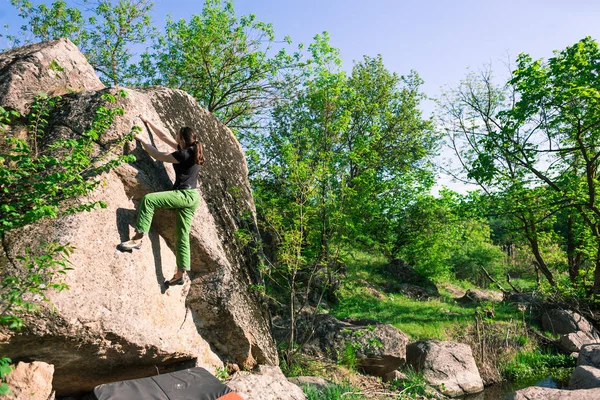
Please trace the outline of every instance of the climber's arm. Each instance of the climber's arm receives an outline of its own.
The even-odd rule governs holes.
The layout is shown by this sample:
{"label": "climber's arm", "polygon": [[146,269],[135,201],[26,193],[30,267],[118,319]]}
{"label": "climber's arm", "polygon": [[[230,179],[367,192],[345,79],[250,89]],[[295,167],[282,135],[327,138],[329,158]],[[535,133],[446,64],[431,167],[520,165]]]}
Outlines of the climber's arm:
{"label": "climber's arm", "polygon": [[170,153],[162,152],[160,151],[150,144],[145,142],[139,135],[134,137],[141,145],[144,150],[152,157],[157,160],[170,163],[177,164],[179,163],[175,157]]}
{"label": "climber's arm", "polygon": [[164,142],[170,146],[175,149],[177,149],[177,143],[172,137],[161,130],[155,125],[140,115],[140,119],[150,127],[158,137],[160,139]]}

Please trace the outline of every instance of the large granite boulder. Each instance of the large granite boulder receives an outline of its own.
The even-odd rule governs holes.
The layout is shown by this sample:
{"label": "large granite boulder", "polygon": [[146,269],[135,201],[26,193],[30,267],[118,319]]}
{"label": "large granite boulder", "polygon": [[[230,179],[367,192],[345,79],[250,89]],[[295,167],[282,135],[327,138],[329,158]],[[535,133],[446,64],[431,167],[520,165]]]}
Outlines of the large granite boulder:
{"label": "large granite boulder", "polygon": [[[158,87],[126,89],[127,97],[117,103],[125,112],[98,141],[96,150],[99,155],[116,139],[129,132],[132,125],[142,125],[137,116],[142,114],[166,131],[174,133],[183,125],[196,128],[205,147],[206,163],[200,168],[199,189],[201,200],[193,221],[191,234],[192,272],[185,285],[165,290],[162,284],[175,270],[174,240],[175,214],[168,210],[155,213],[152,229],[141,250],[128,253],[117,252],[116,245],[132,234],[138,201],[147,193],[171,189],[174,173],[172,167],[153,160],[133,142],[119,150],[136,155],[137,161],[101,176],[102,183],[86,200],[104,200],[107,208],[41,222],[6,234],[0,252],[0,270],[3,275],[23,273],[17,255],[45,240],[69,242],[78,249],[69,257],[73,267],[64,278],[70,290],[48,292],[49,303],[43,303],[37,312],[26,317],[27,328],[19,333],[3,330],[0,334],[0,352],[16,360],[33,359],[55,364],[54,386],[59,395],[88,391],[97,384],[118,380],[137,378],[189,365],[201,366],[213,371],[222,364],[221,359],[249,368],[259,364],[278,364],[277,353],[270,331],[269,317],[260,297],[250,287],[261,283],[257,268],[257,256],[247,241],[238,240],[237,230],[256,233],[255,210],[247,175],[247,168],[241,146],[230,131],[185,92]],[[85,70],[88,66],[67,40],[57,40],[0,54],[0,88],[0,106],[24,111],[34,92],[72,92],[64,96],[59,111],[51,115],[47,137],[78,137],[94,118],[94,108],[105,103],[100,96],[108,92],[115,94],[116,89],[102,89]],[[51,76],[54,80],[27,78],[22,71],[36,71],[34,76]],[[168,147],[150,135],[159,150],[168,151]],[[62,68],[45,71],[54,60]],[[24,132],[21,127],[6,133]]]}
{"label": "large granite boulder", "polygon": [[509,395],[505,400],[595,400],[600,399],[600,389],[566,390],[542,387],[528,387],[530,388],[523,389]]}
{"label": "large granite boulder", "polygon": [[430,384],[437,387],[445,396],[456,397],[483,391],[484,385],[473,357],[471,348],[465,344],[432,340],[426,340],[409,344],[406,349],[406,363],[418,371],[422,371],[425,379]]}
{"label": "large granite boulder", "polygon": [[306,396],[300,387],[288,381],[281,371],[279,367],[269,366],[259,366],[257,373],[253,373],[242,371],[236,373],[226,383],[230,388],[236,392],[243,398],[249,400],[305,400]]}
{"label": "large granite boulder", "polygon": [[390,372],[396,370],[405,363],[406,347],[409,338],[397,328],[389,324],[381,324],[376,321],[351,319],[345,320],[339,320],[328,314],[320,314],[315,316],[304,316],[299,322],[297,335],[299,342],[306,343],[303,349],[304,353],[317,357],[325,357],[337,362],[343,362],[345,357],[351,357],[356,363],[356,367],[368,374],[383,377]]}
{"label": "large granite boulder", "polygon": [[565,334],[574,333],[580,331],[587,333],[596,338],[600,337],[597,331],[591,323],[584,317],[580,314],[570,310],[554,309],[545,311],[542,316],[542,328],[547,331],[557,334]]}
{"label": "large granite boulder", "polygon": [[11,373],[6,377],[6,382],[10,389],[11,393],[1,398],[8,400],[46,400],[52,395],[52,380],[55,366],[42,362],[35,361],[30,363],[19,362]]}
{"label": "large granite boulder", "polygon": [[590,366],[586,366],[578,365],[575,370],[571,376],[569,383],[569,389],[583,389],[600,388],[600,369]]}

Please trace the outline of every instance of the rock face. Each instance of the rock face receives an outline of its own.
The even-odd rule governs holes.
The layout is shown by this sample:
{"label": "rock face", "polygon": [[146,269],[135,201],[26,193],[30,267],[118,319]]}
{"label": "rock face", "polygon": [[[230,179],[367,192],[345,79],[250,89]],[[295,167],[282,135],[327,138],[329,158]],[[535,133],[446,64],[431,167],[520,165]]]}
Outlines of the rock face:
{"label": "rock face", "polygon": [[16,110],[23,114],[34,96],[41,92],[51,95],[61,95],[74,91],[91,91],[100,90],[105,87],[98,78],[90,65],[74,44],[67,39],[61,39],[56,41],[34,44],[2,53],[0,57],[0,97],[3,107]]}
{"label": "rock face", "polygon": [[569,384],[569,389],[583,389],[600,388],[600,369],[590,366],[577,366],[570,379]]}
{"label": "rock face", "polygon": [[12,393],[3,397],[3,399],[12,400],[47,400],[50,396],[52,392],[52,381],[54,370],[54,366],[43,362],[35,362],[29,363],[19,362],[13,371],[7,376],[7,383]]}
{"label": "rock face", "polygon": [[[223,364],[219,357],[246,367],[262,364],[277,364],[277,353],[270,331],[268,314],[260,299],[248,286],[260,283],[256,255],[235,235],[238,230],[256,233],[255,211],[247,176],[247,168],[241,147],[231,132],[183,91],[153,87],[140,89],[126,89],[128,96],[117,104],[126,111],[97,142],[100,151],[141,121],[136,117],[141,114],[168,132],[175,133],[182,126],[195,127],[205,148],[206,162],[201,168],[198,188],[201,200],[193,221],[191,234],[192,272],[185,285],[165,290],[161,283],[175,270],[174,242],[175,214],[168,210],[155,213],[152,229],[141,251],[121,253],[114,247],[132,234],[138,201],[147,193],[171,189],[174,173],[172,167],[153,160],[132,142],[123,150],[134,154],[138,161],[101,176],[104,183],[87,200],[105,200],[107,208],[46,221],[7,234],[0,255],[0,271],[17,275],[21,270],[16,257],[43,240],[69,242],[78,249],[70,258],[73,268],[64,279],[71,289],[47,294],[51,303],[26,320],[28,328],[18,334],[5,331],[0,337],[0,350],[15,360],[24,359],[42,360],[55,365],[54,387],[60,395],[87,391],[97,384],[152,375],[159,369],[177,368],[178,362],[213,369]],[[101,95],[114,89],[104,89],[85,71],[90,68],[67,40],[59,40],[0,54],[0,106],[22,110],[34,91],[58,91],[57,86],[87,91],[64,95],[60,111],[52,115],[47,137],[77,137],[93,119],[95,106],[103,104]],[[47,66],[55,60],[64,71],[47,72]],[[154,136],[150,137],[160,151],[171,150]],[[29,71],[38,71],[33,75],[45,77],[38,80],[27,78]],[[45,73],[54,80],[46,81]]]}
{"label": "rock face", "polygon": [[572,390],[565,390],[540,387],[530,387],[518,391],[508,396],[506,400],[595,400],[600,399],[600,389]]}
{"label": "rock face", "polygon": [[443,385],[439,390],[445,395],[451,397],[456,397],[468,394],[481,392],[484,388],[483,383],[473,357],[471,348],[465,344],[436,341],[421,341],[409,344],[406,349],[406,362],[418,371],[422,371],[427,382],[434,386]]}
{"label": "rock face", "polygon": [[368,320],[351,320],[341,321],[328,314],[316,315],[313,325],[312,318],[307,318],[299,324],[298,333],[300,339],[310,337],[304,348],[305,353],[319,357],[326,357],[336,361],[342,361],[345,356],[355,357],[357,367],[368,374],[383,377],[390,372],[395,370],[405,363],[406,349],[408,338],[403,332],[391,325]]}
{"label": "rock face", "polygon": [[600,337],[597,331],[587,319],[581,315],[575,312],[570,310],[553,309],[551,310],[545,311],[542,317],[542,326],[544,330],[557,334],[565,334],[574,333],[580,331],[587,333],[596,338]]}
{"label": "rock face", "polygon": [[259,366],[259,373],[253,374],[246,372],[237,372],[226,384],[243,398],[249,400],[304,400],[306,397],[301,388],[287,380],[279,368],[271,366]]}
{"label": "rock face", "polygon": [[561,335],[559,341],[559,345],[561,349],[567,353],[579,352],[582,347],[587,344],[597,343],[598,339],[588,332],[578,331],[578,332],[566,334]]}

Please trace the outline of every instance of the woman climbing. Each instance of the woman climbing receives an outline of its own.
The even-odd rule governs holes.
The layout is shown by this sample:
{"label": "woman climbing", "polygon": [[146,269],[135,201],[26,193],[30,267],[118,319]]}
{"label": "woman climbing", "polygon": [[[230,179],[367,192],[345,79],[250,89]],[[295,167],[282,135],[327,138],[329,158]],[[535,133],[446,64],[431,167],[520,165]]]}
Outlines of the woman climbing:
{"label": "woman climbing", "polygon": [[132,239],[122,243],[118,246],[119,250],[128,251],[141,248],[144,235],[149,232],[152,219],[155,209],[160,208],[176,209],[176,225],[175,242],[177,269],[172,279],[165,281],[165,286],[180,285],[184,284],[184,272],[190,271],[190,250],[189,237],[192,220],[200,199],[196,189],[199,166],[204,163],[203,147],[198,141],[197,133],[190,127],[182,127],[179,131],[175,141],[170,135],[166,134],[145,118],[140,116],[141,120],[150,127],[161,140],[176,150],[171,153],[160,151],[137,135],[135,138],[146,152],[155,159],[161,161],[173,164],[176,177],[172,190],[144,195],[141,202],[135,229],[136,233]]}

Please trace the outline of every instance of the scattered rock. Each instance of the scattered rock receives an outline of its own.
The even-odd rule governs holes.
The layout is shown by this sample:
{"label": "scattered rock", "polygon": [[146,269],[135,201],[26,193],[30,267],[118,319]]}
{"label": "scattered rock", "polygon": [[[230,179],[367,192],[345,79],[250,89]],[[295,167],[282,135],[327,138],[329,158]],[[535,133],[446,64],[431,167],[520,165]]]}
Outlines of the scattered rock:
{"label": "scattered rock", "polygon": [[292,383],[301,387],[310,385],[313,386],[319,390],[323,390],[332,385],[332,383],[323,378],[319,377],[309,376],[299,376],[295,377],[288,378],[288,381]]}
{"label": "scattered rock", "polygon": [[381,273],[387,277],[388,284],[385,289],[388,292],[401,292],[408,296],[415,296],[419,298],[439,297],[439,292],[436,286],[432,281],[415,271],[413,267],[400,259],[396,259],[381,267]]}
{"label": "scattered rock", "polygon": [[579,352],[584,345],[588,344],[597,343],[598,339],[590,334],[582,331],[578,331],[578,332],[566,334],[561,335],[559,341],[559,345],[561,349],[567,353]]}
{"label": "scattered rock", "polygon": [[595,344],[587,344],[582,346],[577,360],[577,366],[591,366],[596,368],[600,368],[600,344],[593,343]]}
{"label": "scattered rock", "polygon": [[517,391],[508,396],[506,400],[596,400],[600,399],[600,389],[565,390],[541,387],[531,387]]}
{"label": "scattered rock", "polygon": [[299,275],[298,279],[303,282],[308,286],[310,281],[310,288],[308,298],[310,304],[314,306],[327,302],[331,304],[335,304],[339,301],[337,293],[343,278],[347,272],[347,266],[341,262],[332,262],[328,265],[317,265],[313,271],[311,268],[310,272],[304,272]]}
{"label": "scattered rock", "polygon": [[52,393],[52,382],[54,371],[54,366],[43,362],[35,361],[31,363],[19,362],[14,370],[7,377],[6,381],[11,390],[11,394],[1,397],[10,400],[48,400]]}
{"label": "scattered rock", "polygon": [[300,387],[288,381],[281,371],[279,367],[260,365],[257,373],[251,373],[243,371],[235,373],[231,379],[225,383],[246,400],[303,400],[307,398]]}
{"label": "scattered rock", "polygon": [[487,290],[473,289],[469,289],[462,298],[458,300],[464,303],[471,303],[494,302],[499,302],[503,301],[503,296],[502,292]]}
{"label": "scattered rock", "polygon": [[530,293],[522,293],[512,292],[507,296],[506,300],[510,302],[519,303],[523,304],[524,305],[536,304],[540,302],[540,298],[535,295],[536,294]]}
{"label": "scattered rock", "polygon": [[408,380],[408,377],[403,373],[397,370],[394,370],[383,377],[384,382],[389,382],[398,381],[402,382]]}
{"label": "scattered rock", "polygon": [[418,371],[422,371],[427,382],[436,387],[446,396],[454,397],[481,392],[484,388],[483,383],[473,357],[471,347],[465,344],[427,340],[409,344],[406,349],[407,363]]}
{"label": "scattered rock", "polygon": [[542,318],[542,328],[547,331],[557,334],[565,334],[574,333],[580,331],[587,333],[597,338],[600,337],[597,331],[591,323],[583,316],[571,310],[553,309],[543,313]]}
{"label": "scattered rock", "polygon": [[587,366],[578,365],[570,378],[569,385],[569,389],[573,390],[578,389],[583,389],[600,388],[600,369],[591,366],[585,365]]}
{"label": "scattered rock", "polygon": [[[336,362],[341,362],[349,351],[356,362],[356,366],[367,374],[383,377],[388,373],[397,369],[404,364],[406,348],[408,337],[400,330],[389,324],[382,324],[372,320],[354,320],[350,319],[341,321],[328,314],[319,314],[314,317],[314,324],[312,315],[302,317],[298,323],[298,341],[302,342],[308,338],[309,339],[303,349],[304,353],[316,357],[324,357]],[[288,330],[277,332],[278,337],[284,338]]]}

